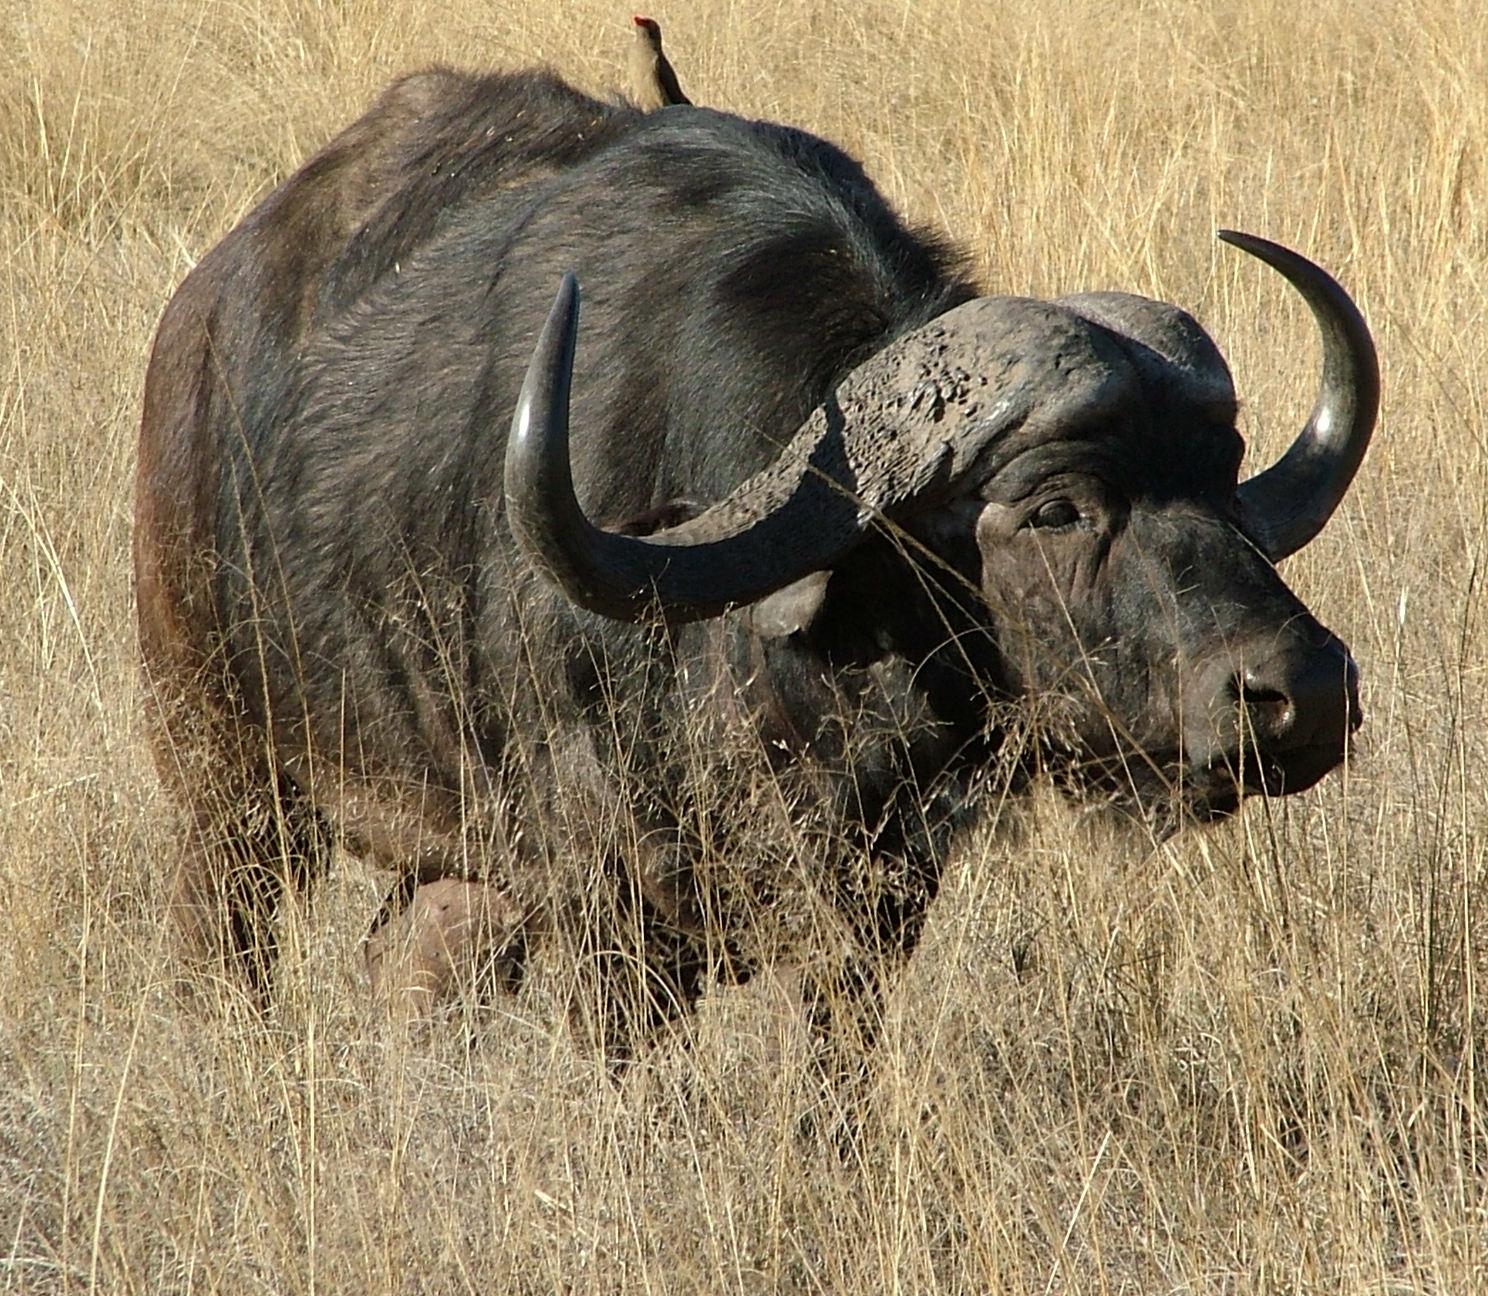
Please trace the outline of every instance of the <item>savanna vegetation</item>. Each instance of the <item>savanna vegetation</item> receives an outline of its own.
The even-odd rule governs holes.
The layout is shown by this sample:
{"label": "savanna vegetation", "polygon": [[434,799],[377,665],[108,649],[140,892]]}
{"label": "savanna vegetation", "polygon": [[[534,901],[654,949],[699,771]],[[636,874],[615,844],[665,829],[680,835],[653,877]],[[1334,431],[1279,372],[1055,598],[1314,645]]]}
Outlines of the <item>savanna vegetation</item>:
{"label": "savanna vegetation", "polygon": [[845,1157],[802,1122],[814,1098],[789,974],[710,994],[689,1038],[662,1042],[617,1085],[563,1028],[561,966],[542,967],[517,1001],[460,1004],[418,1032],[391,1024],[366,992],[358,947],[383,885],[348,858],[307,908],[288,913],[276,1004],[267,1017],[180,1002],[163,914],[178,819],[157,783],[142,723],[130,590],[132,468],[142,378],[154,323],[176,283],[233,223],[397,74],[436,62],[507,68],[543,61],[598,93],[621,84],[632,11],[590,0],[158,0],[4,0],[0,5],[0,958],[0,1292],[1472,1292],[1488,1286],[1488,914],[1488,635],[1481,570],[1488,541],[1488,49],[1478,0],[1069,1],[700,2],[656,13],[692,99],[798,124],[845,145],[904,211],[961,241],[990,290],[1037,295],[1120,287],[1185,304],[1218,337],[1235,370],[1253,462],[1267,462],[1301,424],[1316,381],[1311,320],[1280,279],[1214,240],[1216,226],[1250,229],[1306,251],[1350,287],[1377,334],[1386,394],[1376,443],[1345,506],[1318,540],[1286,564],[1286,577],[1360,660],[1366,723],[1351,764],[1314,791],[1159,844],[1042,796],[964,843],[914,965],[892,996],[856,1143]]}

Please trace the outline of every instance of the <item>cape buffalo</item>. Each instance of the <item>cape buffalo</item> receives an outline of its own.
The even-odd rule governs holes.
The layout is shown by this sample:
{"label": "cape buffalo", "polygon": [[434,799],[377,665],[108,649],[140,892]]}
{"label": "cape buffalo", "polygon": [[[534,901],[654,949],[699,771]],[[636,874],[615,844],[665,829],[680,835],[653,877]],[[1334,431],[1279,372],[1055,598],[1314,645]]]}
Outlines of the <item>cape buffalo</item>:
{"label": "cape buffalo", "polygon": [[467,75],[438,69],[406,79],[255,208],[188,276],[164,313],[145,385],[135,538],[139,628],[161,769],[189,815],[174,914],[195,954],[242,962],[262,990],[281,888],[313,879],[337,840],[403,878],[382,919],[458,927],[514,985],[536,940],[563,933],[583,980],[584,1021],[614,1058],[692,1006],[713,978],[739,980],[785,952],[802,961],[813,1021],[914,948],[950,840],[990,783],[1004,790],[1039,776],[1168,828],[1232,813],[1246,794],[1299,792],[1340,764],[1360,717],[1354,661],[1280,580],[1273,564],[1314,538],[1342,498],[1371,436],[1378,374],[1368,329],[1339,285],[1300,255],[1253,236],[1221,236],[1279,271],[1306,299],[1323,337],[1321,392],[1311,418],[1281,462],[1243,483],[1232,379],[1213,341],[1178,307],[1106,291],[1050,302],[984,295],[946,245],[898,218],[852,158],[804,131],[682,104],[654,114],[590,99],[549,74]]}

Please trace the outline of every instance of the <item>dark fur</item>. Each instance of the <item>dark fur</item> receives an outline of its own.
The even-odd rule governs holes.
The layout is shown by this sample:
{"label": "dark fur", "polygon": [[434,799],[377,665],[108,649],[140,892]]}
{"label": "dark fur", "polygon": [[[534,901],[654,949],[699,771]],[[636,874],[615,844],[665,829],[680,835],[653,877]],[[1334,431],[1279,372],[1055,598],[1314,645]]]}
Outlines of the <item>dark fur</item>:
{"label": "dark fur", "polygon": [[[928,519],[905,539],[871,538],[833,570],[824,605],[796,634],[756,635],[746,612],[666,634],[577,613],[518,557],[502,516],[503,439],[531,348],[563,271],[575,270],[585,292],[573,401],[575,481],[590,515],[636,533],[674,524],[762,467],[844,375],[890,340],[975,295],[956,259],[933,238],[904,227],[851,158],[800,131],[685,106],[650,115],[593,101],[546,74],[470,77],[438,70],[403,81],[231,232],[182,285],[161,324],[146,390],[136,537],[142,645],[158,719],[162,766],[195,816],[177,895],[186,932],[209,948],[230,916],[227,948],[264,974],[271,914],[286,867],[306,878],[324,864],[328,816],[353,845],[412,879],[483,873],[513,889],[536,931],[563,922],[613,1005],[627,977],[643,1017],[617,1006],[598,1024],[612,1054],[695,1000],[710,968],[740,979],[771,952],[744,916],[805,886],[865,957],[811,973],[814,1001],[871,984],[875,961],[913,948],[948,841],[1003,740],[994,704],[1056,688],[1054,655],[989,633],[981,555],[969,532]],[[1239,441],[1229,426],[1192,430],[1183,480],[1159,482],[1152,464],[1177,462],[1161,412],[1120,449],[1182,508],[1233,491]],[[1226,633],[1306,615],[1257,558],[1214,555],[1234,543],[1218,522],[1206,539],[1148,537],[1198,564],[1245,605]],[[1087,647],[1123,632],[1137,655],[1172,656],[1155,632],[1147,568],[1079,608]],[[1130,662],[1108,682],[1141,713],[1152,685]],[[1009,576],[1044,570],[1011,536],[1005,544]],[[755,774],[779,774],[779,823]],[[733,851],[752,860],[725,876],[708,862]],[[1044,648],[1071,620],[1052,609]],[[800,861],[802,840],[821,842],[816,864]]]}

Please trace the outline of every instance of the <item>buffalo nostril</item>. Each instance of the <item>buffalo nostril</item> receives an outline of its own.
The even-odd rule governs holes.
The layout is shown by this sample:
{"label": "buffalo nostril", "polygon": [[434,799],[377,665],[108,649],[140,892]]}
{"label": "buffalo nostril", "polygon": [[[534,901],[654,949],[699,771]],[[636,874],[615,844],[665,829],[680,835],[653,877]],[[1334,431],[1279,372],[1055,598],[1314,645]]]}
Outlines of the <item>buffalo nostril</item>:
{"label": "buffalo nostril", "polygon": [[1347,653],[1332,646],[1298,654],[1283,653],[1237,672],[1231,682],[1231,695],[1255,741],[1275,753],[1316,746],[1342,746],[1361,721],[1357,697],[1357,670]]}
{"label": "buffalo nostril", "polygon": [[1241,673],[1232,684],[1236,699],[1242,708],[1255,737],[1271,743],[1284,738],[1293,727],[1297,717],[1296,703],[1288,692],[1261,678],[1255,672],[1247,670]]}
{"label": "buffalo nostril", "polygon": [[1240,645],[1228,655],[1211,660],[1194,681],[1202,687],[1184,734],[1186,757],[1194,766],[1234,778],[1242,796],[1248,791],[1297,791],[1310,786],[1345,758],[1351,732],[1359,727],[1358,671],[1346,650],[1335,639],[1320,646],[1272,636],[1269,643]]}

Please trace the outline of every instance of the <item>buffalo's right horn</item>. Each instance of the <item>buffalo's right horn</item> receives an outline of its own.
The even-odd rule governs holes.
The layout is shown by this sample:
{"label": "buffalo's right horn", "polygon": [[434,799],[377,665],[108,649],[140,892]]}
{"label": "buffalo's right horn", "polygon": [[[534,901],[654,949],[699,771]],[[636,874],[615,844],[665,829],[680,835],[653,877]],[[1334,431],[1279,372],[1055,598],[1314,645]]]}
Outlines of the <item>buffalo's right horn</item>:
{"label": "buffalo's right horn", "polygon": [[843,430],[822,419],[819,471],[787,455],[732,496],[686,524],[645,538],[608,532],[592,525],[575,496],[570,464],[568,410],[579,303],[578,282],[572,273],[566,275],[540,336],[517,403],[504,465],[508,520],[515,537],[539,567],[577,605],[614,619],[637,620],[653,609],[674,623],[720,615],[729,606],[753,602],[836,560],[856,541],[866,524],[848,483],[839,481],[842,455],[831,453]]}
{"label": "buffalo's right horn", "polygon": [[1366,322],[1345,290],[1325,271],[1293,250],[1256,236],[1222,229],[1218,237],[1270,264],[1292,283],[1306,299],[1319,328],[1323,354],[1323,376],[1314,408],[1304,429],[1277,463],[1239,485],[1237,496],[1246,530],[1274,563],[1295,552],[1315,538],[1341,502],[1361,462],[1372,435],[1379,403],[1379,374],[1377,356]]}

